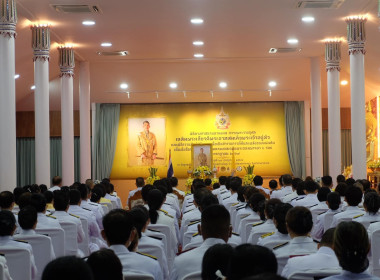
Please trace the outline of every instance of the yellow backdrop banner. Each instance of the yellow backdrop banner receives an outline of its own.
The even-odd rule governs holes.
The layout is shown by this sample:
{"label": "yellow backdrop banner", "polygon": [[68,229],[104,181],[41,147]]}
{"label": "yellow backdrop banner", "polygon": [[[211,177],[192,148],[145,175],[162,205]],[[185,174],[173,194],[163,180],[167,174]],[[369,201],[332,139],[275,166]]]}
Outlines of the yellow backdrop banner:
{"label": "yellow backdrop banner", "polygon": [[217,176],[230,175],[233,169],[235,175],[242,176],[246,174],[244,166],[255,164],[254,174],[264,176],[274,176],[291,172],[287,151],[284,111],[283,102],[272,102],[270,103],[225,103],[126,105],[121,106],[120,117],[116,150],[111,175],[112,179],[131,179],[140,176],[145,178],[149,176],[149,166],[158,168],[157,175],[161,177],[166,177],[169,159],[169,149],[171,154],[175,177],[188,177],[188,172],[202,163],[218,170]]}

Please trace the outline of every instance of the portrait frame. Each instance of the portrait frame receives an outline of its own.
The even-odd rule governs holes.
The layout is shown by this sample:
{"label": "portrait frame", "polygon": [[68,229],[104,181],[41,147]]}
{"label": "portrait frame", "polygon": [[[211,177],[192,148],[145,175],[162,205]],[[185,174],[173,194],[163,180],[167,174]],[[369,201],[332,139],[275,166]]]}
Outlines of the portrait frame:
{"label": "portrait frame", "polygon": [[193,170],[200,166],[197,160],[195,160],[195,156],[199,154],[200,149],[203,148],[205,153],[207,157],[207,165],[210,169],[210,171],[213,167],[213,145],[210,143],[202,143],[200,144],[191,144],[191,166]]}

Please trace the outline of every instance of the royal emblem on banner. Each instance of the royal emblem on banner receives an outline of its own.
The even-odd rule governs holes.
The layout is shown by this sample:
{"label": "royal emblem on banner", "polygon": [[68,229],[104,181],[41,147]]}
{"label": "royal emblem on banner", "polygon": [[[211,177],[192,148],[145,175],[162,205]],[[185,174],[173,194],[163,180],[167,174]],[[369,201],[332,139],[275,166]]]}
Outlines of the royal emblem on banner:
{"label": "royal emblem on banner", "polygon": [[221,110],[219,114],[217,115],[216,116],[215,124],[217,129],[228,129],[230,122],[229,115],[224,112],[223,107],[221,107]]}

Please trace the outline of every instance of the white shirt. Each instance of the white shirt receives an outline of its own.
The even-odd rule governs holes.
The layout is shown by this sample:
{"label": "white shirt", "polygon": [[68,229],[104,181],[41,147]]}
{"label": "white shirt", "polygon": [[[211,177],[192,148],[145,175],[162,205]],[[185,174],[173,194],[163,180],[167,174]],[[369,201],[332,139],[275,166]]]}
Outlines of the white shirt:
{"label": "white shirt", "polygon": [[252,227],[251,231],[247,240],[248,243],[257,244],[258,240],[258,237],[257,240],[253,240],[255,234],[259,234],[259,233],[263,234],[273,232],[277,229],[276,228],[273,222],[273,220],[269,219],[262,224],[255,226]]}
{"label": "white shirt", "polygon": [[364,211],[360,209],[356,206],[348,206],[345,211],[342,212],[335,215],[334,215],[331,227],[336,227],[341,219],[344,218],[351,218],[351,219],[358,215],[363,214],[364,214]]}
{"label": "white shirt", "polygon": [[262,186],[255,186],[256,188],[262,190],[267,194],[269,195],[270,194],[270,190],[266,188],[265,188]]}
{"label": "white shirt", "polygon": [[238,202],[237,198],[238,196],[238,194],[236,193],[232,193],[230,197],[226,198],[223,199],[222,202],[225,207],[229,210],[229,209],[231,205],[232,204]]}
{"label": "white shirt", "polygon": [[3,280],[12,280],[12,279],[9,273],[8,267],[6,263],[6,260],[4,256],[0,256],[0,262],[3,266],[4,270],[3,271],[3,276],[4,276]]}
{"label": "white shirt", "polygon": [[310,208],[310,211],[317,210],[327,210],[325,211],[329,210],[328,206],[326,202],[327,201],[324,201],[320,202],[316,205]]}
{"label": "white shirt", "polygon": [[295,207],[296,206],[310,207],[318,205],[320,202],[317,197],[317,196],[316,192],[315,194],[308,194],[302,199],[296,201],[293,206]]}
{"label": "white shirt", "polygon": [[284,186],[282,189],[275,191],[272,192],[271,197],[272,198],[277,198],[282,200],[286,195],[292,193],[293,191],[292,186]]}
{"label": "white shirt", "polygon": [[200,272],[202,269],[202,263],[203,257],[208,248],[216,244],[225,244],[225,240],[214,238],[209,238],[204,240],[201,246],[197,248],[183,253],[175,258],[173,270],[170,279],[173,280],[181,280],[187,275],[194,272]]}
{"label": "white shirt", "polygon": [[334,269],[341,270],[338,260],[333,250],[328,247],[322,246],[316,253],[305,256],[290,258],[284,268],[282,272],[281,276],[287,278],[295,272],[306,272],[309,270],[321,270]]}
{"label": "white shirt", "polygon": [[359,217],[353,219],[353,221],[355,221],[361,223],[368,223],[379,222],[380,220],[380,214],[378,213],[374,214],[367,212],[365,212],[365,214]]}
{"label": "white shirt", "polygon": [[[24,236],[37,236],[35,235],[45,236],[43,235],[38,234],[33,230],[27,230],[21,229],[19,234],[13,236],[14,239],[24,240],[22,239],[26,237]],[[50,237],[46,236],[46,238],[50,239],[50,249],[51,247],[50,254],[50,259],[53,260],[55,259],[55,255],[54,250],[51,239]]]}
{"label": "white shirt", "polygon": [[50,215],[48,216],[41,212],[40,211],[37,215],[37,224],[36,228],[39,229],[50,229],[61,228],[61,227],[58,220],[55,216]]}
{"label": "white shirt", "polygon": [[290,193],[283,197],[283,203],[289,203],[294,199],[298,197],[298,195],[296,191],[294,191]]}
{"label": "white shirt", "polygon": [[95,215],[96,221],[100,229],[102,230],[103,228],[102,220],[104,215],[105,215],[102,207],[101,204],[91,202],[90,200],[84,201],[86,200],[82,200],[80,206],[80,207],[88,209],[91,209]]}
{"label": "white shirt", "polygon": [[369,238],[371,241],[371,239],[373,232],[374,232],[380,229],[380,222],[374,222],[376,223],[371,223],[369,226],[367,231],[368,231]]}
{"label": "white shirt", "polygon": [[77,237],[78,243],[81,243],[84,239],[85,236],[80,218],[75,217],[64,211],[56,211],[55,213],[55,217],[57,217],[58,221],[61,222],[74,222],[77,226],[78,235]]}
{"label": "white shirt", "polygon": [[379,280],[380,278],[375,276],[371,275],[367,272],[366,271],[361,273],[353,273],[345,270],[344,269],[340,275],[336,275],[325,278],[323,279],[326,280],[346,280],[353,279],[358,280],[356,279],[371,280]]}
{"label": "white shirt", "polygon": [[129,204],[129,199],[137,192],[142,190],[142,187],[137,187],[139,188],[130,191],[128,196],[126,205],[128,206]]}
{"label": "white shirt", "polygon": [[[322,237],[325,230],[325,220],[326,214],[335,213],[335,214],[340,213],[340,209],[334,210],[329,209],[324,213],[318,215],[316,221],[316,222],[313,226],[313,228],[311,234],[312,237],[317,240],[321,240]],[[330,227],[332,225],[328,225],[330,229]]]}
{"label": "white shirt", "polygon": [[[268,234],[263,234],[259,239],[257,243],[257,245],[258,245],[270,248],[268,249],[274,249],[272,248],[278,245],[291,240],[290,236],[288,234],[284,234],[280,233],[276,228],[276,231]],[[266,246],[269,244],[274,244],[276,245]]]}
{"label": "white shirt", "polygon": [[[195,233],[190,242],[190,243],[185,246],[184,250],[189,250],[187,249],[195,248],[201,246],[204,240],[203,239],[202,234],[201,236],[198,232],[196,233]],[[239,235],[235,233],[232,233],[231,237],[228,239],[227,243],[229,244],[233,244],[234,246],[242,244],[242,241]]]}
{"label": "white shirt", "polygon": [[112,195],[107,193],[104,198],[107,199],[111,200],[112,201],[116,202],[117,208],[121,208],[120,202],[119,201],[116,196]]}
{"label": "white shirt", "polygon": [[62,189],[58,186],[54,186],[50,188],[49,191],[54,192],[55,190],[59,190]]}
{"label": "white shirt", "polygon": [[142,255],[135,252],[131,252],[123,245],[111,245],[109,248],[114,251],[119,258],[123,267],[123,272],[127,273],[131,271],[134,272],[140,272],[151,274],[155,280],[163,280],[163,274],[158,261],[151,258],[147,256]]}

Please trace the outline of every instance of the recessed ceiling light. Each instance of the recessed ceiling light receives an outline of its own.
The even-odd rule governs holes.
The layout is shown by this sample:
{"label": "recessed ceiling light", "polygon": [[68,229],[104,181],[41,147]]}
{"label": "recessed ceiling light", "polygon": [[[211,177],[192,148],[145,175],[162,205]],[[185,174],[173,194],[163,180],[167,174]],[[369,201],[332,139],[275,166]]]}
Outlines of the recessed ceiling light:
{"label": "recessed ceiling light", "polygon": [[95,21],[87,20],[85,21],[83,21],[82,24],[88,26],[90,26],[95,25]]}
{"label": "recessed ceiling light", "polygon": [[127,89],[128,88],[128,84],[124,83],[122,83],[121,85],[120,83],[120,88],[123,89]]}
{"label": "recessed ceiling light", "polygon": [[14,79],[18,79],[20,76],[21,75],[17,74],[14,76]]}
{"label": "recessed ceiling light", "polygon": [[292,39],[288,39],[287,42],[290,44],[297,44],[299,42],[298,39],[294,38],[290,38]]}
{"label": "recessed ceiling light", "polygon": [[274,81],[271,81],[267,84],[271,87],[274,87],[278,84]]}
{"label": "recessed ceiling light", "polygon": [[34,89],[36,88],[34,84],[32,87],[31,85],[31,90],[36,90]]}
{"label": "recessed ceiling light", "polygon": [[227,86],[227,83],[225,82],[220,82],[219,85],[219,87],[224,88],[228,87]]}
{"label": "recessed ceiling light", "polygon": [[111,47],[112,45],[112,43],[106,42],[100,44],[102,45],[100,46],[105,47]]}
{"label": "recessed ceiling light", "polygon": [[199,18],[192,18],[191,21],[192,24],[202,24],[204,22],[203,19]]}
{"label": "recessed ceiling light", "polygon": [[194,40],[193,45],[197,46],[201,46],[205,44],[204,43],[203,41],[195,41]]}
{"label": "recessed ceiling light", "polygon": [[177,88],[177,83],[173,82],[169,84],[169,87],[173,89]]}
{"label": "recessed ceiling light", "polygon": [[197,53],[195,54],[194,55],[195,58],[200,58],[204,57],[204,55],[200,53]]}
{"label": "recessed ceiling light", "polygon": [[343,86],[348,84],[348,81],[346,80],[342,80],[341,82],[341,86],[342,84]]}
{"label": "recessed ceiling light", "polygon": [[306,17],[302,17],[302,21],[304,22],[311,23],[309,22],[314,22],[315,20],[315,18],[311,16],[304,16]]}

